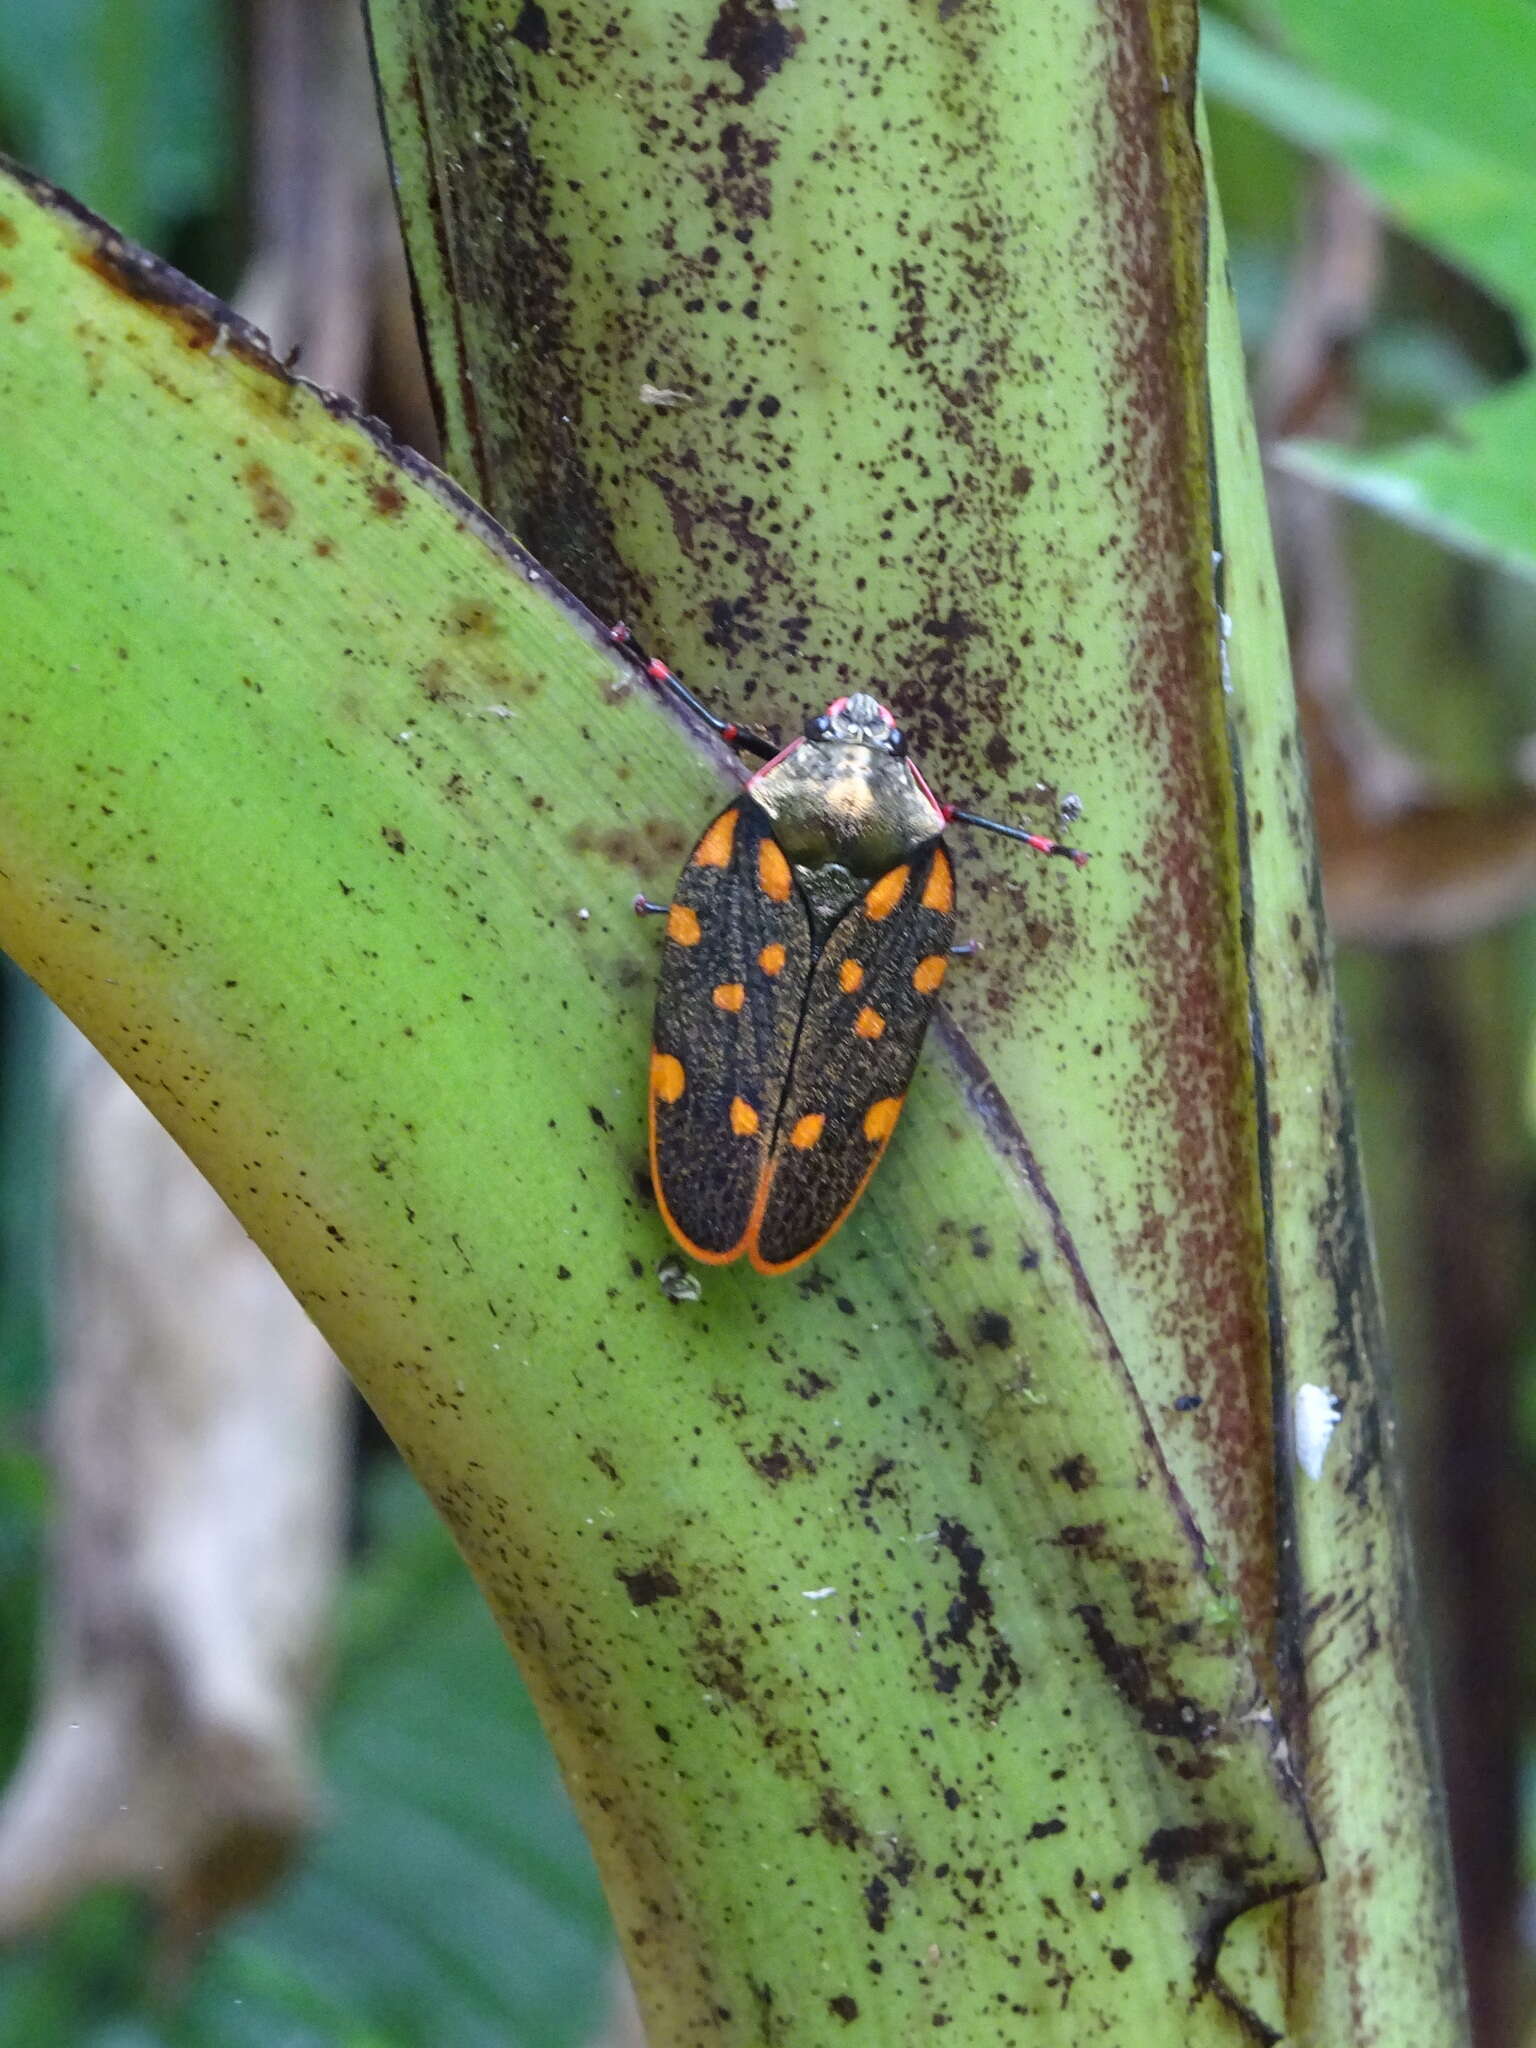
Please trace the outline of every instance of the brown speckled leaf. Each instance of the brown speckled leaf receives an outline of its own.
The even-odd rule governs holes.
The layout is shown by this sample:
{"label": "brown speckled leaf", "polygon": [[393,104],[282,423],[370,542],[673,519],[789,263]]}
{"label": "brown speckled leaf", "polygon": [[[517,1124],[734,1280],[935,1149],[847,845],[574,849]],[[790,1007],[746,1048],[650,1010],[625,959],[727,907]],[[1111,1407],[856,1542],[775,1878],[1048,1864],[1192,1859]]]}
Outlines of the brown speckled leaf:
{"label": "brown speckled leaf", "polygon": [[[453,317],[437,358],[454,458],[587,598],[658,625],[698,681],[728,665],[754,715],[782,714],[853,680],[886,689],[950,797],[1026,807],[1037,771],[1081,788],[1098,859],[1085,875],[1030,867],[1014,849],[962,848],[962,912],[988,949],[952,1004],[877,1187],[827,1255],[793,1281],[711,1273],[699,1303],[670,1301],[652,1277],[665,1240],[636,1184],[651,948],[623,909],[637,877],[658,891],[709,803],[706,768],[464,505],[252,355],[187,354],[184,288],[149,277],[136,304],[36,236],[41,298],[92,275],[84,325],[138,336],[101,359],[131,385],[132,350],[169,349],[243,489],[167,401],[160,461],[118,488],[177,573],[154,592],[106,573],[74,630],[126,646],[127,674],[94,662],[79,713],[32,608],[33,673],[51,674],[53,792],[20,808],[7,929],[241,1197],[445,1509],[520,1655],[588,1819],[658,2040],[728,2042],[967,2039],[1230,2043],[1282,2025],[1285,1991],[1250,1945],[1236,1990],[1218,1948],[1233,1914],[1317,1875],[1266,1701],[1276,1595],[1264,1217],[1198,350],[1203,219],[1182,8],[782,12],[732,1],[716,16],[435,10],[374,21],[426,308]],[[99,529],[38,428],[18,530]],[[78,375],[68,316],[10,413],[30,420],[48,380]],[[81,764],[120,791],[109,818],[67,801]],[[165,776],[156,707],[197,768]],[[259,391],[274,428],[245,452]]]}
{"label": "brown speckled leaf", "polygon": [[1249,1651],[1012,1115],[957,1029],[936,1042],[884,1182],[824,1259],[791,1283],[710,1274],[701,1302],[672,1302],[653,1275],[665,1238],[638,1186],[651,944],[610,882],[616,828],[645,860],[668,854],[665,821],[703,808],[709,771],[594,645],[591,624],[451,486],[278,366],[226,310],[37,187],[7,186],[10,327],[0,373],[16,453],[0,489],[13,655],[0,686],[0,931],[203,1163],[298,1289],[432,1489],[517,1647],[592,1830],[653,2020],[671,2038],[758,2040],[763,2009],[799,2041],[841,2038],[849,2001],[887,2036],[1007,2009],[1061,2043],[1094,2026],[1198,2043],[1239,2037],[1212,1973],[1230,1916],[1316,1870]]}
{"label": "brown speckled leaf", "polygon": [[[1046,825],[1055,790],[1080,792],[1096,862],[1084,879],[1032,867],[995,843],[963,848],[962,884],[983,957],[945,996],[988,1085],[1033,1146],[1083,1271],[1239,1603],[1263,1667],[1300,1702],[1295,1626],[1310,1589],[1295,1573],[1289,1402],[1309,1376],[1351,1382],[1351,1425],[1381,1443],[1379,1335],[1336,1039],[1327,953],[1306,888],[1314,857],[1235,333],[1206,323],[1209,222],[1192,106],[1195,11],[1189,0],[961,0],[894,13],[873,5],[501,10],[474,0],[430,12],[378,0],[374,39],[422,312],[443,389],[448,461],[597,603],[633,614],[715,701],[786,722],[848,685],[888,694],[948,798]],[[1290,1979],[1313,1977],[1340,2038],[1457,2038],[1453,1937],[1412,1655],[1329,1677],[1337,1712],[1394,1757],[1373,1773],[1403,1890],[1330,1923],[1321,1947],[1357,1957],[1343,1977],[1291,1947]],[[1385,1612],[1411,1612],[1390,1485],[1372,1498],[1371,1598]],[[1338,1327],[1336,1258],[1294,1268],[1307,1239],[1345,1252],[1352,1308]],[[1247,736],[1228,730],[1234,676],[1267,779],[1246,787]],[[1311,1109],[1277,1146],[1276,1094]]]}

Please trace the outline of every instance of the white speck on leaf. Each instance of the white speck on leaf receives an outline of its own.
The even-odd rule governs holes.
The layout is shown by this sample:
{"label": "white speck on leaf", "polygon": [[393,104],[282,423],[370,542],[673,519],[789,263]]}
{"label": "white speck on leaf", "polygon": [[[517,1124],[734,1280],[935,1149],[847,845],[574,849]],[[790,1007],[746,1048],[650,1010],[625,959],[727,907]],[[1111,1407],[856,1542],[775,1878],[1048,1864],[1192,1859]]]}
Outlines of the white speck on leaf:
{"label": "white speck on leaf", "polygon": [[1303,1472],[1314,1481],[1320,1480],[1330,1440],[1342,1416],[1338,1398],[1329,1388],[1306,1382],[1296,1389],[1293,1402],[1293,1430],[1296,1459]]}

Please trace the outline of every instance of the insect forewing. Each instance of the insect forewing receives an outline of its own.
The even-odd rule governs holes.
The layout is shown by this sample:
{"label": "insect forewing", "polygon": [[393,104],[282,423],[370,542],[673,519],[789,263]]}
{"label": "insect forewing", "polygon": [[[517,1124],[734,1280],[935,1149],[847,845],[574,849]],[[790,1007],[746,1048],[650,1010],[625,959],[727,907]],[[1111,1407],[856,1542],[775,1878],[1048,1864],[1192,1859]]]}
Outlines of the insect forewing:
{"label": "insect forewing", "polygon": [[656,1192],[673,1233],[692,1255],[708,1263],[725,1263],[743,1252],[763,1180],[810,973],[810,917],[766,816],[748,796],[742,796],[711,823],[688,859],[669,910],[655,1019],[650,1086],[651,1159]]}
{"label": "insect forewing", "polygon": [[954,926],[954,876],[948,853],[936,841],[874,883],[834,926],[814,966],[767,1171],[768,1181],[749,1249],[758,1270],[779,1273],[811,1256],[845,1218],[874,1170],[894,1129],[947,964]]}

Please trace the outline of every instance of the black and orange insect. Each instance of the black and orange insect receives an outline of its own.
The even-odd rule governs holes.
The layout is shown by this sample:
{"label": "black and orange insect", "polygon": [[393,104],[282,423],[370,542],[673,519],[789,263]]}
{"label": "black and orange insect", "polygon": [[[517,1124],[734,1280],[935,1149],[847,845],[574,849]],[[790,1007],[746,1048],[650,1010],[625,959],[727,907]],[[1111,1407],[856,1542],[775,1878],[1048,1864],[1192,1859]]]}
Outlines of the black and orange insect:
{"label": "black and orange insect", "polygon": [[956,877],[942,837],[952,821],[975,825],[1081,863],[1087,856],[1054,840],[940,804],[913,763],[892,712],[866,693],[836,699],[785,747],[712,715],[665,665],[634,652],[650,678],[672,690],[730,744],[766,760],[702,834],[667,906],[637,899],[636,910],[667,918],[650,1069],[650,1157],[656,1198],[674,1238],[695,1260],[722,1265],[745,1255],[765,1275],[787,1272],[818,1252],[854,1208],[891,1138],[953,948]]}

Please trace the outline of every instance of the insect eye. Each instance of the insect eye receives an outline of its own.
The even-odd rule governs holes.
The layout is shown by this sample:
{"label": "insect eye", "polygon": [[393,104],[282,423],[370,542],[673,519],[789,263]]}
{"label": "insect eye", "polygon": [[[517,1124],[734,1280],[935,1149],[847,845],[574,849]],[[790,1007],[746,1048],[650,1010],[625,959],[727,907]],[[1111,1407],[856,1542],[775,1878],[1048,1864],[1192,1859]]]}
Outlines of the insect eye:
{"label": "insect eye", "polygon": [[832,735],[832,721],[826,713],[818,713],[808,718],[805,723],[804,732],[806,738],[813,741],[825,740]]}
{"label": "insect eye", "polygon": [[892,755],[898,759],[905,758],[908,752],[908,738],[904,731],[898,728],[892,728],[889,732],[887,745]]}

